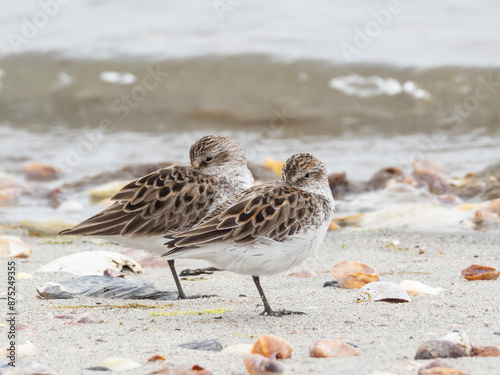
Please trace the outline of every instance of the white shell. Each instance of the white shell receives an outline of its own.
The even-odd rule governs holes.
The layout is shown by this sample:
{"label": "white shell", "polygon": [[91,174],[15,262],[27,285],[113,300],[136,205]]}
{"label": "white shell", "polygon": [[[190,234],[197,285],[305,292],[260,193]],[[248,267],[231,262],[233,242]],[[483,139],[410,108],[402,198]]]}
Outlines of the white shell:
{"label": "white shell", "polygon": [[112,269],[120,271],[126,266],[130,268],[134,273],[142,273],[142,267],[135,261],[123,254],[107,251],[86,251],[62,257],[55,260],[43,266],[34,272],[66,272],[78,275],[102,275],[105,269]]}
{"label": "white shell", "polygon": [[244,355],[249,354],[251,354],[251,352],[253,345],[251,344],[235,344],[237,345],[232,345],[225,348],[221,351],[221,353],[238,354]]}
{"label": "white shell", "polygon": [[0,236],[0,257],[19,258],[25,258],[30,256],[32,252],[31,248],[24,242],[18,238],[13,236]]}
{"label": "white shell", "polygon": [[467,335],[464,331],[460,331],[462,332],[453,332],[448,334],[440,339],[441,340],[445,340],[453,343],[461,347],[465,350],[467,356],[471,356],[471,349],[472,349],[470,341]]}
{"label": "white shell", "polygon": [[380,301],[397,303],[402,302],[411,302],[411,299],[407,292],[400,286],[391,282],[377,281],[365,285],[361,288],[357,297],[357,302],[372,301]]}
{"label": "white shell", "polygon": [[61,203],[61,204],[58,208],[58,210],[69,213],[74,212],[78,212],[83,210],[83,208],[82,204],[76,201],[65,201]]}
{"label": "white shell", "polygon": [[142,365],[132,360],[124,358],[108,358],[98,364],[100,365],[99,366],[105,367],[111,370],[112,371],[122,371],[126,370],[135,369],[141,367]]}
{"label": "white shell", "polygon": [[434,288],[420,282],[412,280],[404,280],[399,284],[410,296],[425,295],[436,295],[443,291],[443,288],[437,287],[439,288]]}

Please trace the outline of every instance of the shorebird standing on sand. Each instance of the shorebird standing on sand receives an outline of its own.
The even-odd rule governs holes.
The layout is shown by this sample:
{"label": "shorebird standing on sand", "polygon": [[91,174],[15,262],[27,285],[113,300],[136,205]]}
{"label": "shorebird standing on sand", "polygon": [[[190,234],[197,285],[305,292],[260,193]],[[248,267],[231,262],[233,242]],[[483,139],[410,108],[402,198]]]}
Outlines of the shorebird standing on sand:
{"label": "shorebird standing on sand", "polygon": [[283,310],[272,311],[260,283],[260,276],[277,274],[299,264],[314,252],[324,238],[334,213],[334,202],[328,182],[326,170],[322,162],[311,155],[302,153],[294,155],[287,160],[282,169],[283,180],[252,187],[230,198],[199,224],[192,229],[166,237],[170,239],[166,244],[169,251],[163,255],[169,259],[186,258],[207,260],[228,271],[252,276],[264,305],[265,310],[262,314],[277,316],[302,313]]}
{"label": "shorebird standing on sand", "polygon": [[[136,249],[144,249],[160,254],[165,252],[164,237],[193,227],[230,197],[252,186],[254,182],[253,176],[247,167],[247,160],[241,148],[231,138],[221,135],[211,135],[200,138],[190,149],[190,165],[172,165],[130,182],[111,198],[115,203],[110,207],[70,229],[62,231],[60,235],[73,235],[96,236]],[[168,262],[178,290],[179,298],[186,298],[175,269],[174,260]]]}

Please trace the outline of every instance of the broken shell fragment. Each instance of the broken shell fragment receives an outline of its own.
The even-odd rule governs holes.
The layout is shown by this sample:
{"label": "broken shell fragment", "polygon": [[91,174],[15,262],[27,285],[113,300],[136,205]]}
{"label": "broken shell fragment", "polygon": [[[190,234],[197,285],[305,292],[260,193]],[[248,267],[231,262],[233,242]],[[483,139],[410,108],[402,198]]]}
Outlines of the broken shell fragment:
{"label": "broken shell fragment", "polygon": [[[26,340],[26,344],[18,345],[17,344],[16,351],[16,355],[23,356],[30,356],[37,355],[39,354],[39,350],[28,340]],[[0,349],[0,355],[9,355],[9,345],[7,345]]]}
{"label": "broken shell fragment", "polygon": [[436,295],[443,291],[443,288],[437,287],[439,288],[434,288],[420,282],[411,280],[404,280],[399,284],[410,296],[427,295]]}
{"label": "broken shell fragment", "polygon": [[309,353],[310,357],[320,358],[339,357],[348,357],[355,356],[359,355],[359,350],[356,348],[344,342],[338,340],[324,339],[320,339],[314,343],[310,346]]}
{"label": "broken shell fragment", "polygon": [[338,262],[330,268],[330,273],[337,279],[339,287],[349,289],[358,289],[367,284],[378,280],[379,276],[375,268],[360,262],[353,262],[345,260]]}
{"label": "broken shell fragment", "polygon": [[464,348],[452,342],[445,340],[430,340],[421,345],[418,349],[415,358],[416,360],[423,359],[446,358],[458,358],[464,356],[465,352]]}
{"label": "broken shell fragment", "polygon": [[494,268],[485,266],[477,265],[474,264],[462,270],[462,276],[468,280],[472,281],[477,280],[496,280],[500,276],[500,272]]}
{"label": "broken shell fragment", "polygon": [[281,338],[271,335],[263,335],[256,341],[252,348],[251,353],[254,354],[259,354],[268,357],[276,353],[276,357],[279,359],[286,359],[291,358],[292,353],[293,349],[290,343]]}
{"label": "broken shell fragment", "polygon": [[141,367],[141,364],[138,363],[132,360],[124,358],[108,358],[100,363],[98,366],[102,368],[106,368],[112,371],[122,371],[126,370],[135,369]]}
{"label": "broken shell fragment", "polygon": [[70,322],[66,323],[69,324],[75,324],[94,323],[98,323],[99,321],[99,319],[94,314],[90,313],[82,313],[76,317]]}
{"label": "broken shell fragment", "polygon": [[264,356],[257,354],[248,354],[244,356],[244,363],[247,370],[250,375],[256,375],[281,374],[285,371],[283,365],[276,360],[272,358],[268,358]]}
{"label": "broken shell fragment", "polygon": [[142,267],[136,262],[125,255],[119,253],[107,251],[87,251],[73,254],[59,258],[43,266],[34,272],[66,272],[78,275],[103,275],[104,271],[108,269],[112,269],[118,271],[122,271],[123,267],[127,267],[136,273],[142,273]]}
{"label": "broken shell fragment", "polygon": [[368,301],[379,302],[377,301],[395,303],[411,302],[411,299],[407,292],[400,286],[391,282],[377,281],[364,285],[360,290],[357,298],[357,302],[363,302]]}
{"label": "broken shell fragment", "polygon": [[0,236],[0,257],[17,258],[26,258],[30,256],[32,252],[31,248],[24,242],[18,238],[13,236]]}
{"label": "broken shell fragment", "polygon": [[454,331],[441,338],[440,340],[445,340],[453,343],[457,345],[463,349],[466,356],[470,356],[471,354],[471,349],[472,349],[470,341],[467,334],[463,331],[458,332]]}
{"label": "broken shell fragment", "polygon": [[472,346],[472,351],[471,355],[473,356],[484,357],[500,357],[500,348],[491,346],[482,346],[478,345],[476,346]]}
{"label": "broken shell fragment", "polygon": [[240,354],[250,354],[252,349],[252,345],[250,344],[235,344],[237,345],[232,345],[225,348],[221,351],[221,353]]}
{"label": "broken shell fragment", "polygon": [[44,181],[48,181],[57,179],[61,174],[61,170],[55,167],[51,166],[38,162],[34,161],[30,161],[25,163],[22,169],[22,172],[27,179],[31,180]]}
{"label": "broken shell fragment", "polygon": [[465,375],[465,373],[459,370],[452,368],[450,368],[447,364],[442,361],[438,359],[431,362],[426,366],[421,368],[418,373],[418,375]]}

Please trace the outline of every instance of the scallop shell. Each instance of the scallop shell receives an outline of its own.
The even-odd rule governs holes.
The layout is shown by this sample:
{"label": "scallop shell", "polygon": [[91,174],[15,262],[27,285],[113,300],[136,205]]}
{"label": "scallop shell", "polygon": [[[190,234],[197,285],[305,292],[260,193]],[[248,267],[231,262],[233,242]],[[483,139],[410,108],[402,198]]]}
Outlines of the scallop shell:
{"label": "scallop shell", "polygon": [[259,354],[268,357],[276,353],[276,357],[279,359],[286,359],[291,358],[292,353],[293,349],[290,343],[281,338],[271,335],[263,335],[256,341],[252,348],[251,353],[254,354]]}
{"label": "scallop shell", "polygon": [[367,284],[379,280],[379,277],[375,268],[360,262],[353,262],[344,260],[339,262],[338,262],[330,268],[330,273],[337,279],[339,287],[349,289],[358,289]]}
{"label": "scallop shell", "polygon": [[284,368],[282,364],[272,358],[268,358],[264,356],[256,354],[248,354],[244,356],[244,363],[247,370],[250,375],[275,375],[284,373]]}
{"label": "scallop shell", "polygon": [[18,238],[13,236],[0,236],[0,257],[17,258],[26,258],[30,256],[32,252],[31,248],[24,242]]}
{"label": "scallop shell", "polygon": [[411,302],[411,298],[408,294],[403,288],[396,284],[391,282],[378,281],[367,284],[360,289],[357,299],[357,302],[372,301],[376,302],[378,301],[396,303]]}
{"label": "scallop shell", "polygon": [[314,343],[310,346],[309,353],[310,357],[320,358],[339,357],[348,357],[355,356],[359,355],[359,350],[352,346],[344,342],[338,340],[324,339],[320,339]]}
{"label": "scallop shell", "polygon": [[462,270],[462,276],[468,280],[472,281],[477,280],[496,280],[500,276],[500,272],[494,268],[485,266],[477,265],[474,264]]}
{"label": "scallop shell", "polygon": [[443,291],[443,288],[437,287],[439,288],[434,288],[420,282],[411,280],[404,280],[399,284],[410,296],[427,295],[436,295]]}

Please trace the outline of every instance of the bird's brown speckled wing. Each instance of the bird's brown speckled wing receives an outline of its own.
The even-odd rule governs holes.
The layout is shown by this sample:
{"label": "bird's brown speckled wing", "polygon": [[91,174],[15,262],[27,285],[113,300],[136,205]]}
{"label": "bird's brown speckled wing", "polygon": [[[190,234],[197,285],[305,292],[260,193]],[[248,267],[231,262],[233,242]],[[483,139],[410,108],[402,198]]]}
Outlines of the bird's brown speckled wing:
{"label": "bird's brown speckled wing", "polygon": [[168,251],[166,256],[176,253],[187,247],[197,247],[226,242],[230,242],[240,245],[249,244],[262,237],[278,241],[282,241],[298,232],[302,226],[313,224],[315,210],[321,203],[318,197],[296,188],[288,186],[271,184],[256,186],[230,198],[231,204],[225,204],[224,209],[220,209],[192,229],[175,234],[172,241],[166,243]]}
{"label": "bird's brown speckled wing", "polygon": [[135,237],[152,236],[165,234],[170,231],[191,226],[200,221],[208,212],[214,200],[216,188],[216,181],[211,177],[196,171],[188,166],[175,165],[154,172],[131,182],[120,190],[116,195],[111,198],[115,203],[108,208],[71,229],[60,233],[66,235],[117,235]]}

